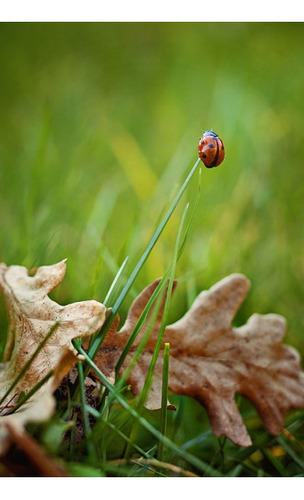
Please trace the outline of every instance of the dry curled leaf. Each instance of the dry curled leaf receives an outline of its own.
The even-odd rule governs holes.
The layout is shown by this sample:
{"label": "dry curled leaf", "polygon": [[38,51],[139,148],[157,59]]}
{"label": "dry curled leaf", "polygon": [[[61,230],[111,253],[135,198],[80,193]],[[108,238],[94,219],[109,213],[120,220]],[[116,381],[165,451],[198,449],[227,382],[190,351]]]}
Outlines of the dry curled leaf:
{"label": "dry curled leaf", "polygon": [[[276,314],[260,315],[255,313],[244,326],[235,329],[231,323],[237,311],[247,295],[250,285],[246,277],[240,274],[232,274],[215,285],[208,291],[204,291],[197,297],[189,311],[180,320],[166,328],[163,342],[170,342],[170,358],[169,387],[173,393],[194,397],[206,408],[212,429],[216,436],[225,435],[234,443],[240,446],[249,446],[251,441],[235,401],[235,392],[239,393],[252,401],[269,432],[276,435],[281,431],[286,413],[289,408],[304,408],[304,374],[301,370],[299,355],[292,347],[281,344],[286,328],[285,318]],[[96,358],[97,365],[109,379],[113,380],[115,366],[124,346],[134,327],[142,311],[158,284],[158,279],[143,291],[132,304],[125,324],[119,332],[112,329],[107,336]],[[133,370],[128,380],[134,394],[138,394],[143,386],[158,334],[162,311],[160,311],[146,347]],[[162,358],[161,352],[156,366],[153,383],[146,404],[149,409],[159,409],[161,400]],[[144,332],[146,324],[137,337],[121,369],[120,374],[125,370]]]}
{"label": "dry curled leaf", "polygon": [[[0,265],[0,287],[4,293],[9,320],[9,328],[4,360],[0,367],[0,399],[4,396],[12,383],[38,347],[47,337],[52,332],[47,340],[22,377],[5,399],[1,402],[0,415],[0,455],[5,453],[10,443],[10,430],[13,424],[19,432],[27,422],[40,422],[50,417],[55,407],[55,400],[52,395],[55,390],[77,360],[81,359],[72,345],[72,339],[90,335],[101,327],[105,319],[105,306],[93,300],[62,306],[51,300],[48,295],[63,279],[66,269],[65,260],[54,265],[39,267],[32,277],[25,267]],[[6,412],[17,403],[19,396],[23,393],[27,393],[51,371],[52,375],[44,385],[14,413],[5,416]]]}

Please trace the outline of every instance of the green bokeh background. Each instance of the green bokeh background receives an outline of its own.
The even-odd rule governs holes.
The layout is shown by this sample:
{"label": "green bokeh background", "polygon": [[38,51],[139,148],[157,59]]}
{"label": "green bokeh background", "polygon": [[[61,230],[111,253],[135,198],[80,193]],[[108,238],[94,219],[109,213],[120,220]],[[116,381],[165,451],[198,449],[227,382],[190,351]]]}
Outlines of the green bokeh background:
{"label": "green bokeh background", "polygon": [[[68,270],[65,280],[52,296],[62,304],[94,297],[102,301],[120,264],[129,254],[128,276],[153,232],[158,219],[197,158],[197,143],[204,130],[214,129],[224,141],[227,157],[220,168],[202,171],[201,197],[191,236],[177,269],[180,285],[172,304],[171,319],[178,319],[189,306],[196,294],[230,273],[242,272],[252,281],[252,288],[235,321],[241,325],[253,312],[282,314],[289,320],[286,341],[303,352],[304,344],[303,292],[304,106],[304,25],[299,23],[1,23],[0,28],[0,162],[0,261],[32,267],[54,263],[68,257]],[[163,273],[170,262],[181,213],[187,201],[193,202],[199,187],[196,175],[150,258],[144,267],[121,311],[123,319],[133,297],[145,286]],[[1,299],[1,331],[5,329],[7,320]]]}

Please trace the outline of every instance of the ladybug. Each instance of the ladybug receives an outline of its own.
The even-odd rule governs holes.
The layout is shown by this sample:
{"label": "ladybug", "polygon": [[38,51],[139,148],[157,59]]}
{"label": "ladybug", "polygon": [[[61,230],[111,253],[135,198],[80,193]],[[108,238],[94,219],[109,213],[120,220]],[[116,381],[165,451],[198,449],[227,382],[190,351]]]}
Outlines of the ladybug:
{"label": "ladybug", "polygon": [[224,145],[222,141],[216,133],[212,131],[205,131],[203,135],[199,140],[198,149],[199,156],[202,161],[207,168],[211,168],[216,167],[221,164],[224,159],[225,155]]}

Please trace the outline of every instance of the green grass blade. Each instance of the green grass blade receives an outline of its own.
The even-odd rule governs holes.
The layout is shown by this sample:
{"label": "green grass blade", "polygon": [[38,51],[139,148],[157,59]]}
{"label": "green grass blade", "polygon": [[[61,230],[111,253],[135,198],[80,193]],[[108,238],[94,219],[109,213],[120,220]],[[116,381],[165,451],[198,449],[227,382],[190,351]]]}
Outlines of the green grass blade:
{"label": "green grass blade", "polygon": [[269,461],[275,468],[279,473],[280,475],[284,477],[288,477],[289,475],[288,473],[278,459],[274,456],[273,456],[271,452],[265,448],[261,450],[265,456]]}
{"label": "green grass blade", "polygon": [[134,268],[122,291],[113,306],[112,310],[102,328],[100,332],[99,338],[95,340],[89,352],[89,356],[93,359],[98,351],[108,330],[112,323],[116,314],[134,282],[142,267],[146,261],[156,243],[178,204],[197,168],[200,162],[199,158],[192,168],[186,179],[174,199],[162,221],[154,233],[141,257]]}
{"label": "green grass blade", "polygon": [[286,452],[301,468],[302,469],[304,469],[304,460],[296,453],[291,444],[288,443],[286,438],[281,435],[276,438],[276,440],[282,447]]}
{"label": "green grass blade", "polygon": [[[126,344],[118,361],[115,369],[117,375],[134,341],[137,335],[144,324],[152,306],[158,295],[162,290],[171,272],[172,264],[171,264],[165,273],[149,300],[141,314]],[[177,262],[181,256],[183,252],[190,233],[198,203],[200,195],[201,177],[201,169],[200,169],[198,194],[196,198],[195,204],[189,219],[189,221],[185,230],[185,234],[181,245],[178,252]],[[124,372],[123,381],[127,380]]]}
{"label": "green grass blade", "polygon": [[[126,344],[118,361],[115,369],[117,375],[137,335],[143,326],[154,303],[157,298],[163,289],[165,285],[170,269],[169,269],[159,283],[154,291],[145,307],[140,316]],[[123,379],[126,380],[127,376],[124,376]],[[157,314],[156,312],[155,319],[156,319]],[[150,322],[152,324],[152,317]]]}
{"label": "green grass blade", "polygon": [[6,413],[5,412],[5,416],[6,416],[13,413],[19,409],[28,399],[41,388],[54,373],[53,369],[44,377],[26,394],[21,397],[20,398],[15,406]]}
{"label": "green grass blade", "polygon": [[231,470],[230,470],[228,474],[225,475],[228,477],[238,477],[242,471],[243,470],[243,466],[240,464],[236,466]]}
{"label": "green grass blade", "polygon": [[[158,295],[163,288],[169,276],[172,275],[172,285],[173,281],[176,263],[182,254],[190,232],[198,203],[200,194],[201,178],[201,171],[200,169],[198,192],[195,203],[185,230],[185,234],[181,245],[179,249],[178,248],[182,230],[187,210],[188,210],[188,204],[185,210],[180,225],[179,232],[176,243],[173,261],[150,298],[131,334],[124,348],[116,367],[116,373],[117,375],[128,353],[130,348],[134,341],[138,333],[144,324],[151,308]],[[158,306],[151,317],[144,335],[135,352],[128,366],[115,387],[119,388],[124,384],[137,361],[149,337],[149,330],[153,324],[157,316]],[[107,402],[109,406],[112,401],[113,397],[109,397]],[[131,448],[129,445],[126,450],[129,454]],[[163,318],[163,324],[166,325],[166,318]],[[142,398],[146,398],[144,394]],[[152,368],[152,375],[154,369]]]}
{"label": "green grass blade", "polygon": [[128,255],[123,262],[116,275],[111,285],[103,302],[105,306],[107,306],[112,294],[119,279],[128,261],[129,257]]}
{"label": "green grass blade", "polygon": [[[186,204],[179,227],[174,249],[173,257],[168,285],[167,292],[162,319],[158,336],[146,377],[144,385],[139,397],[137,408],[137,412],[140,414],[147,398],[148,392],[150,388],[154,371],[161,348],[164,336],[170,305],[177,260],[178,256],[179,244],[184,223],[189,204]],[[136,421],[132,429],[130,437],[132,442],[135,438],[137,431],[138,421]],[[125,457],[129,458],[131,451],[131,445],[129,444],[126,451]]]}
{"label": "green grass blade", "polygon": [[[108,421],[104,421],[105,425],[109,427],[113,431],[121,437],[124,441],[129,442],[130,440],[131,439],[127,436],[121,431],[113,424],[107,420]],[[135,449],[143,456],[146,458],[149,458],[150,456],[149,454],[136,444],[134,444]]]}
{"label": "green grass blade", "polygon": [[78,370],[80,390],[81,406],[83,421],[83,425],[84,433],[86,440],[86,444],[89,457],[89,461],[93,463],[96,461],[96,456],[97,456],[94,444],[90,438],[91,434],[91,429],[89,421],[89,418],[87,410],[85,389],[84,376],[82,362],[78,360],[77,366]]}
{"label": "green grass blade", "polygon": [[157,299],[156,303],[151,316],[145,332],[135,352],[134,353],[128,366],[125,370],[118,383],[117,386],[119,389],[126,382],[130,374],[138,360],[149,338],[154,325],[157,318],[158,313],[161,306],[162,298],[163,298],[161,293]]}
{"label": "green grass blade", "polygon": [[179,250],[179,254],[177,260],[181,257],[180,256],[183,252],[187,242],[189,238],[190,232],[192,228],[193,223],[195,214],[196,214],[201,193],[201,179],[202,171],[200,167],[199,171],[198,182],[198,190],[194,205],[192,211],[192,212],[189,218],[189,221],[185,230],[185,234],[180,248]]}
{"label": "green grass blade", "polygon": [[[146,344],[149,338],[151,331],[156,320],[161,303],[162,299],[162,295],[158,296],[155,306],[153,310],[146,329],[142,338],[127,367],[121,377],[117,380],[117,372],[116,375],[116,386],[117,390],[122,390],[124,385],[127,380]],[[111,396],[107,397],[107,402],[104,406],[102,414],[103,416],[113,401],[113,396]],[[135,328],[129,340],[132,336],[134,332],[135,336],[140,330]],[[108,392],[106,389],[102,399],[104,400],[106,395],[108,396]],[[125,348],[125,355],[128,355],[128,350],[127,352]],[[103,403],[102,400],[100,407]],[[134,341],[134,335],[133,338]]]}
{"label": "green grass blade", "polygon": [[[167,416],[168,408],[167,410],[168,400],[168,392],[169,370],[169,366],[170,344],[166,342],[164,347],[163,362],[163,366],[162,389],[161,414],[161,418],[160,431],[164,437],[167,435]],[[158,458],[159,461],[163,461],[164,453],[164,444],[162,440],[159,443],[157,459]]]}
{"label": "green grass blade", "polygon": [[51,328],[50,330],[44,339],[43,339],[29,359],[25,364],[5,393],[0,400],[0,405],[2,404],[4,400],[5,400],[12,390],[14,388],[24,375],[36,357],[40,351],[44,346],[54,332],[55,332],[59,325],[59,322],[56,322]]}
{"label": "green grass blade", "polygon": [[[116,301],[101,330],[95,335],[88,352],[91,359],[94,359],[113,321],[118,310],[133,284],[142,267],[147,259],[174,211],[194,174],[200,162],[199,158],[192,168],[183,184],[174,199],[160,224],[154,233],[141,257],[137,263]],[[75,397],[79,390],[79,379],[75,383],[75,387],[73,396]],[[84,377],[88,374],[89,370],[88,365],[84,369]]]}
{"label": "green grass blade", "polygon": [[[127,342],[117,363],[116,368],[116,373],[118,373],[137,335],[144,324],[147,318],[149,312],[156,298],[163,288],[165,283],[170,275],[171,271],[172,263],[164,274],[164,275],[156,288],[153,293],[144,309],[141,314]],[[177,262],[182,254],[189,236],[197,206],[199,198],[200,188],[200,182],[199,185],[199,192],[187,226],[185,232],[184,238],[178,252]],[[201,168],[200,171],[201,174]]]}
{"label": "green grass blade", "polygon": [[90,433],[90,426],[87,412],[86,407],[86,401],[85,388],[83,371],[82,362],[78,360],[77,366],[80,384],[81,390],[80,389],[81,403],[83,422],[83,426],[85,435],[88,436]]}
{"label": "green grass blade", "polygon": [[183,214],[178,231],[174,250],[173,261],[171,267],[169,280],[166,299],[164,307],[163,315],[159,333],[155,348],[153,353],[152,358],[146,378],[145,384],[143,388],[142,392],[140,396],[139,406],[143,405],[146,399],[148,391],[150,387],[152,379],[153,374],[156,364],[161,347],[163,339],[168,316],[171,300],[172,292],[177,260],[178,256],[179,243],[181,236],[182,230],[184,225],[185,219],[189,204],[187,204],[183,213]]}
{"label": "green grass blade", "polygon": [[196,446],[202,443],[206,442],[212,433],[211,431],[207,431],[202,433],[188,441],[184,443],[181,447],[182,449],[186,450]]}
{"label": "green grass blade", "polygon": [[[103,303],[106,307],[109,301],[117,283],[128,261],[129,257],[127,256],[123,262],[115,276],[113,281],[108,291]],[[90,337],[89,346],[89,351],[94,341],[98,335],[98,331],[97,333]]]}

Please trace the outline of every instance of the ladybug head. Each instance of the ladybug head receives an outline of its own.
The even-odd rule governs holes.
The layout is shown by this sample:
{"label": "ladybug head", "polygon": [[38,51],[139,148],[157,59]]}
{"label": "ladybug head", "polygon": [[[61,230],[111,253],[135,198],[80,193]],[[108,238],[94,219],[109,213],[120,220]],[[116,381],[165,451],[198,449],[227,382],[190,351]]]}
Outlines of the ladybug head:
{"label": "ladybug head", "polygon": [[204,136],[211,136],[215,138],[219,136],[218,135],[212,131],[210,130],[206,131],[205,131],[203,135]]}

